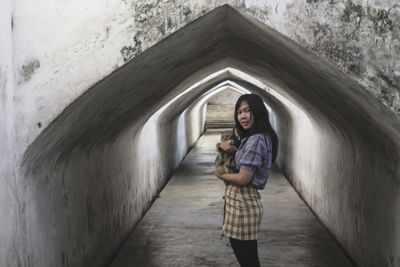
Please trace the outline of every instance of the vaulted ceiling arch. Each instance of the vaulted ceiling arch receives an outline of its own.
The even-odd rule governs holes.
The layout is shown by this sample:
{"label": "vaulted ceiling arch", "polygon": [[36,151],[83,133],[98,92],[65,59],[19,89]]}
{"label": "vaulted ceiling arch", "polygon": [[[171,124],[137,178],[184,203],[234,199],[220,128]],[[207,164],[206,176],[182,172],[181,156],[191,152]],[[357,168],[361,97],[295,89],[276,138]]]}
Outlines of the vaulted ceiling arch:
{"label": "vaulted ceiling arch", "polygon": [[[391,126],[390,119],[394,117],[381,105],[349,79],[342,75],[331,66],[310,52],[297,45],[292,41],[257,21],[228,6],[218,8],[173,34],[114,72],[91,88],[68,107],[64,111],[33,144],[38,143],[44,137],[49,137],[48,131],[61,131],[62,135],[56,143],[60,144],[62,140],[69,139],[68,144],[79,145],[106,140],[137,119],[134,115],[136,107],[144,113],[148,110],[152,113],[165,102],[177,95],[184,87],[201,79],[203,71],[205,75],[227,67],[239,69],[264,82],[272,88],[276,88],[282,96],[293,102],[297,102],[310,114],[318,114],[322,120],[333,121],[342,128],[360,128],[362,133],[369,129],[374,134],[377,129],[372,130],[369,121],[372,119],[378,129],[386,128],[391,134],[396,133],[396,127]],[[194,77],[193,72],[199,77]],[[191,76],[191,80],[185,78]]]}

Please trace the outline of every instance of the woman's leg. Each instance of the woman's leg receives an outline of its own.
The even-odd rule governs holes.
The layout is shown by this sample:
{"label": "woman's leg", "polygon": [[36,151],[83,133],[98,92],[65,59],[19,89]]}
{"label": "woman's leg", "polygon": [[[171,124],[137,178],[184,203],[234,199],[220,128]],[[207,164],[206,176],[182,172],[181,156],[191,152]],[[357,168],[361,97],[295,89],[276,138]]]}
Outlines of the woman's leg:
{"label": "woman's leg", "polygon": [[241,267],[259,267],[260,265],[258,255],[257,240],[239,240],[231,238],[230,237],[230,242],[235,255]]}

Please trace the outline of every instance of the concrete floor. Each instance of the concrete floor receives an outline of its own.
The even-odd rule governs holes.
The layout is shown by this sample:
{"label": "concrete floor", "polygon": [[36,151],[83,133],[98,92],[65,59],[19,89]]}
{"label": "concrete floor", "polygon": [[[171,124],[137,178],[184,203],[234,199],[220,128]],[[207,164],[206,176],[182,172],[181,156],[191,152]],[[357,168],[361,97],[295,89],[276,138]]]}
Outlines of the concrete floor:
{"label": "concrete floor", "polygon": [[[222,221],[224,184],[214,176],[214,161],[216,154],[215,143],[219,142],[219,134],[208,130],[192,149],[153,205],[132,233],[112,263],[110,267],[155,266],[239,266],[231,250],[227,245],[227,238],[220,239],[220,234]],[[353,265],[324,228],[318,222],[281,173],[276,167],[271,174],[265,190],[260,191],[264,207],[264,213],[259,240],[259,255],[262,266],[344,267]]]}

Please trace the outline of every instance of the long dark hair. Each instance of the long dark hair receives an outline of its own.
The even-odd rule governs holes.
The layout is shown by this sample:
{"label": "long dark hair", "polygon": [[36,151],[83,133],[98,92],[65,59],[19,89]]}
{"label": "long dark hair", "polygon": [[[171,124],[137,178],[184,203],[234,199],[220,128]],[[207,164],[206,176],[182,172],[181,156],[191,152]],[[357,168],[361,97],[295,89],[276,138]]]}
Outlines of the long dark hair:
{"label": "long dark hair", "polygon": [[[270,123],[269,119],[269,115],[267,110],[261,97],[255,94],[245,94],[240,96],[236,103],[234,116],[235,120],[236,128],[240,139],[259,133],[266,133],[270,136],[272,143],[272,162],[274,162],[277,156],[278,146],[278,138]],[[241,105],[244,100],[249,106],[252,115],[254,119],[253,127],[247,130],[243,129],[238,120],[237,112]]]}

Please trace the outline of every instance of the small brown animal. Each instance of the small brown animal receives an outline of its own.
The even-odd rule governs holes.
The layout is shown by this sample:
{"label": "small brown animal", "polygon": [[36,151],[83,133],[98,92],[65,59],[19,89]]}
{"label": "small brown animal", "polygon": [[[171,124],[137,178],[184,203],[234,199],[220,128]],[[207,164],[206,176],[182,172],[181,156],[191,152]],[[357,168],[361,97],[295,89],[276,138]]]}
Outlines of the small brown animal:
{"label": "small brown animal", "polygon": [[[235,159],[235,152],[236,151],[230,152],[225,151],[220,148],[220,143],[216,143],[216,147],[219,153],[216,158],[215,162],[216,168],[217,173],[221,174],[226,173],[233,173],[237,172],[236,168]],[[221,141],[229,141],[229,143],[237,148],[238,148],[239,144],[239,141],[235,133],[235,129],[231,130],[233,131],[226,131],[221,133]]]}

